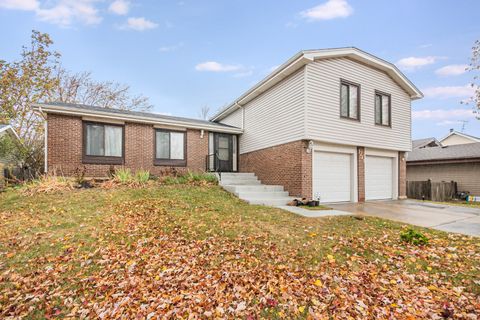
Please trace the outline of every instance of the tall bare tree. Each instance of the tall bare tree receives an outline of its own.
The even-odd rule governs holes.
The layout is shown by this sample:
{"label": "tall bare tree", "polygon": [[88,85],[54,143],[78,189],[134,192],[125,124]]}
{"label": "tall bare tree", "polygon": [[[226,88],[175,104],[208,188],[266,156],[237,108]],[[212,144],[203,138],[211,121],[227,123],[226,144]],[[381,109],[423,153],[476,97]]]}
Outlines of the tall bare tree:
{"label": "tall bare tree", "polygon": [[112,81],[100,82],[93,80],[91,72],[75,73],[70,73],[60,66],[60,54],[50,48],[53,42],[48,34],[33,30],[29,47],[23,46],[20,60],[11,62],[0,60],[0,123],[5,122],[10,123],[20,137],[23,146],[18,157],[23,159],[22,165],[27,166],[36,171],[40,171],[43,164],[43,119],[33,111],[32,104],[53,101],[69,103],[77,103],[93,105],[109,108],[115,108],[133,110],[147,110],[152,107],[147,98],[141,95],[134,96],[130,92],[129,86]]}
{"label": "tall bare tree", "polygon": [[208,120],[210,115],[211,110],[209,106],[207,105],[205,105],[201,108],[200,113],[200,118],[204,120]]}
{"label": "tall bare tree", "polygon": [[131,96],[129,85],[122,84],[112,81],[107,81],[99,82],[92,79],[92,72],[86,72],[72,73],[60,67],[57,73],[57,86],[48,100],[69,103],[76,103],[103,107],[106,108],[114,108],[126,110],[132,110],[147,111],[152,108],[148,98],[142,95]]}

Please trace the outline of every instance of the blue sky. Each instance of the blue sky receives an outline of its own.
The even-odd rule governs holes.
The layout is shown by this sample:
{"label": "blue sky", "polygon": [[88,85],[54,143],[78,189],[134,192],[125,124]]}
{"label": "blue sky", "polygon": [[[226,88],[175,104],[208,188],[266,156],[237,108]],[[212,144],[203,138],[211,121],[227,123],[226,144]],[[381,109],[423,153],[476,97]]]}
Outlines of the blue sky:
{"label": "blue sky", "polygon": [[133,93],[140,93],[148,96],[155,107],[155,112],[198,118],[202,105],[209,105],[213,111],[230,102],[266,75],[274,68],[302,49],[355,46],[398,65],[404,72],[425,94],[425,99],[413,102],[413,138],[445,136],[450,128],[462,129],[462,120],[466,121],[465,133],[480,136],[480,120],[476,120],[471,107],[459,103],[472,93],[468,86],[474,75],[463,70],[469,62],[473,42],[480,37],[480,24],[478,20],[480,2],[475,0],[465,1],[412,0],[392,1],[376,0],[258,1],[234,0],[228,1],[174,0],[170,1],[84,0],[0,0],[0,58],[10,60],[18,58],[22,45],[28,44],[32,28],[49,33],[55,42],[54,48],[62,53],[62,64],[68,69],[75,71],[92,71],[96,80],[113,80],[130,85]]}

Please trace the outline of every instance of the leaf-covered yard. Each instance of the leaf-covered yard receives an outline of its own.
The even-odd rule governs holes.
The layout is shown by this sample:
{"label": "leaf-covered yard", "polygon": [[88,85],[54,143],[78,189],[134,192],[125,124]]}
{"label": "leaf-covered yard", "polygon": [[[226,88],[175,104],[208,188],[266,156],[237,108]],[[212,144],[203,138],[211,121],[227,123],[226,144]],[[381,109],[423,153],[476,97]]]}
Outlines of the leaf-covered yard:
{"label": "leaf-covered yard", "polygon": [[137,189],[124,188],[111,190],[93,189],[27,196],[17,191],[9,191],[0,195],[0,318],[141,318],[151,319],[164,318],[245,318],[308,318],[321,319],[344,318],[453,318],[476,319],[480,313],[480,240],[470,237],[420,229],[429,239],[429,245],[422,247],[405,244],[399,238],[404,225],[375,218],[340,217],[316,219],[303,218],[277,209],[247,205],[215,186],[172,185]]}

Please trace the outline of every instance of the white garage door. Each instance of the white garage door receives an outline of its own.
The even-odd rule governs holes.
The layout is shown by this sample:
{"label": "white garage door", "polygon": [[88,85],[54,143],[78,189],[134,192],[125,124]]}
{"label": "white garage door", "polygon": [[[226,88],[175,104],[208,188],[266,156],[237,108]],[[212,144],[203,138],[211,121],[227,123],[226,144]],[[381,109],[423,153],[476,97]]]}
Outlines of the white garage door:
{"label": "white garage door", "polygon": [[314,155],[313,178],[313,191],[315,197],[320,196],[320,202],[334,202],[351,201],[352,177],[352,155],[348,154],[324,152],[316,151]]}
{"label": "white garage door", "polygon": [[365,167],[365,191],[366,200],[370,200],[391,199],[393,192],[393,158],[373,156],[366,156]]}

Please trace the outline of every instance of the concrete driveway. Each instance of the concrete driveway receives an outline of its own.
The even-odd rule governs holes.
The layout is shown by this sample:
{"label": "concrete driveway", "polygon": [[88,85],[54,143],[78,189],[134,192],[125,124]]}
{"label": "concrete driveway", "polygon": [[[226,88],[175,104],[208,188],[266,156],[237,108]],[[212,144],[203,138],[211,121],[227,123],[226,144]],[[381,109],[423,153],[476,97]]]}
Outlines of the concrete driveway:
{"label": "concrete driveway", "polygon": [[439,230],[458,233],[475,236],[480,236],[480,209],[431,203],[412,200],[399,200],[395,201],[377,201],[362,203],[356,203],[334,204],[328,206],[334,209],[345,211],[355,214],[373,216],[393,220],[423,227],[427,227]]}

